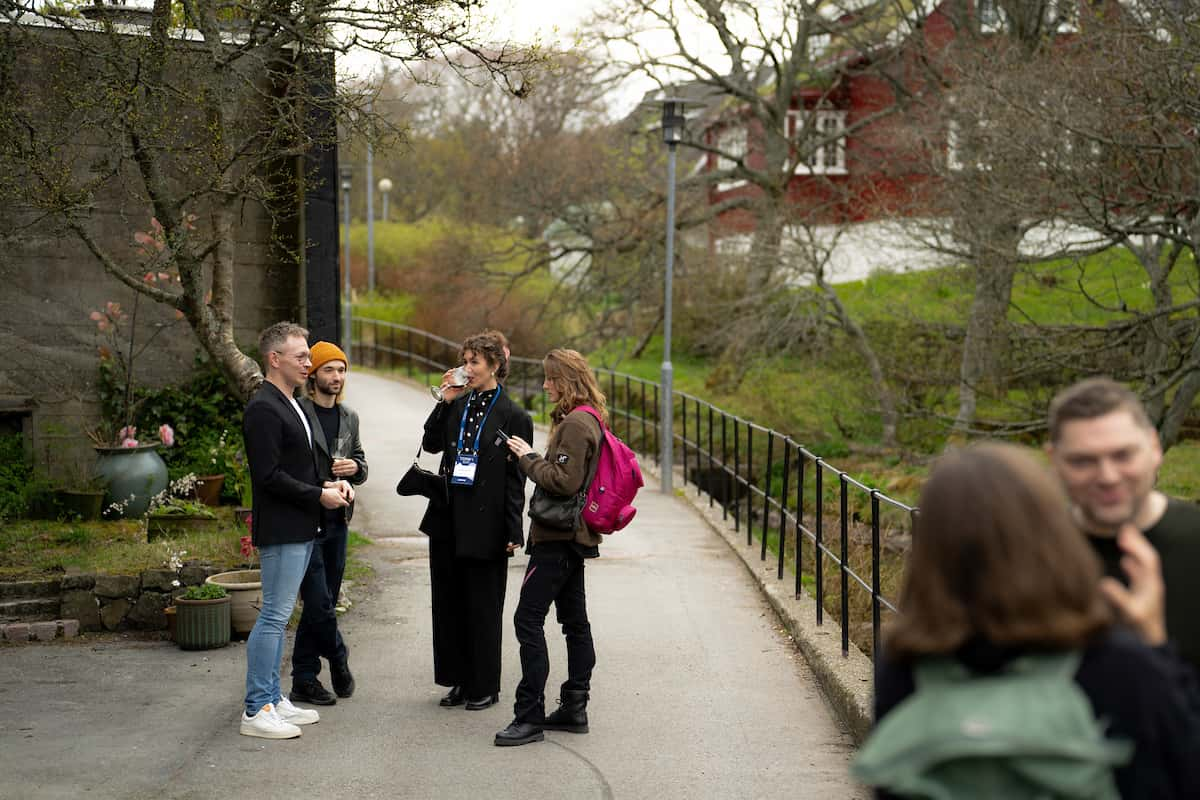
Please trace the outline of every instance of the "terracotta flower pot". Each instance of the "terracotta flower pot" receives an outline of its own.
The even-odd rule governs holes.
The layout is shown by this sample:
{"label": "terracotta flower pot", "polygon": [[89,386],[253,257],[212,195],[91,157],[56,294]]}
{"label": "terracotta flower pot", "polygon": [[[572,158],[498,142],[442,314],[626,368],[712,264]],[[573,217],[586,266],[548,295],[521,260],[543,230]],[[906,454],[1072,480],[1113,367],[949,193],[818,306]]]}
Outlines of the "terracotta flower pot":
{"label": "terracotta flower pot", "polygon": [[231,622],[233,635],[243,638],[249,635],[257,619],[262,600],[261,569],[231,571],[209,576],[206,582],[216,584],[225,588],[231,600]]}
{"label": "terracotta flower pot", "polygon": [[198,501],[209,506],[219,506],[221,492],[225,478],[224,473],[216,475],[198,476],[194,487],[194,492]]}

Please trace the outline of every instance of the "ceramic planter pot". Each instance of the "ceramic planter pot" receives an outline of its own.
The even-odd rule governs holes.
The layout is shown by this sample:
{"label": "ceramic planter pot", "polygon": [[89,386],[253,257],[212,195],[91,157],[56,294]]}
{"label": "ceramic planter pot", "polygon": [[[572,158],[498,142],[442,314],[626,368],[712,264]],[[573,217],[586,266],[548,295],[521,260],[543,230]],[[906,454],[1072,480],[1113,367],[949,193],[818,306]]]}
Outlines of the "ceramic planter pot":
{"label": "ceramic planter pot", "polygon": [[233,635],[239,638],[246,638],[253,628],[262,604],[261,569],[231,571],[209,576],[206,581],[224,587],[231,599],[231,622]]}
{"label": "ceramic planter pot", "polygon": [[146,514],[152,498],[166,489],[168,484],[168,473],[166,465],[156,450],[157,444],[130,448],[95,448],[99,456],[96,467],[96,474],[106,485],[105,509],[111,508],[114,504],[120,507],[120,512],[109,512],[125,518],[137,518]]}
{"label": "ceramic planter pot", "polygon": [[175,599],[175,640],[183,650],[195,650],[219,648],[229,644],[231,635],[231,597],[226,597],[209,600],[188,600],[181,598]]}

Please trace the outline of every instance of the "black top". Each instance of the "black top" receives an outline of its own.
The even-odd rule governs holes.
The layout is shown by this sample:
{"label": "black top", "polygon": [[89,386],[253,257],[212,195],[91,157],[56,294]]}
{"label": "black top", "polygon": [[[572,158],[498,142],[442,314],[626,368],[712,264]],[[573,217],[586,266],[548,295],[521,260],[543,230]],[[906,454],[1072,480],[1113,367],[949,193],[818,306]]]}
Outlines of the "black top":
{"label": "black top", "polygon": [[[463,433],[463,446],[461,452],[465,454],[475,453],[474,447],[475,439],[480,427],[483,423],[497,391],[497,388],[483,392],[477,392],[470,396],[466,411],[466,421]],[[480,448],[485,446],[481,439]]]}
{"label": "black top", "polygon": [[336,405],[328,408],[314,403],[313,408],[323,431],[328,448],[331,453],[335,450],[339,428],[340,414]]}
{"label": "black top", "polygon": [[[1166,592],[1166,619],[1168,636],[1184,659],[1200,671],[1200,587],[1196,577],[1200,570],[1200,506],[1168,497],[1168,505],[1161,519],[1144,533],[1160,556]],[[1106,574],[1124,582],[1128,579],[1120,566],[1121,553],[1113,537],[1088,536],[1089,541],[1102,560]]]}
{"label": "black top", "polygon": [[[1200,797],[1200,696],[1195,673],[1169,648],[1150,648],[1126,629],[1115,629],[1101,635],[1084,650],[1075,681],[1088,697],[1099,720],[1108,722],[1107,737],[1135,742],[1133,762],[1114,771],[1122,798],[1157,799]],[[878,721],[916,690],[910,664],[891,662],[882,651],[877,655],[875,683],[875,717]],[[1028,648],[1000,647],[979,639],[961,648],[956,657],[975,673],[985,674],[997,671]],[[893,798],[889,792],[877,792],[878,798]]]}

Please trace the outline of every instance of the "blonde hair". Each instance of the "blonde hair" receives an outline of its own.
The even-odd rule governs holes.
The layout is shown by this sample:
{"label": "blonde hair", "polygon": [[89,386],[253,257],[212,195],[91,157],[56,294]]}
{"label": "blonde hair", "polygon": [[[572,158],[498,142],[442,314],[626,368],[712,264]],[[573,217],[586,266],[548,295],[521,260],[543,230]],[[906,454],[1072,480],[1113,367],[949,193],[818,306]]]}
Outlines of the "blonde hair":
{"label": "blonde hair", "polygon": [[551,413],[552,428],[556,427],[571,411],[581,405],[589,405],[599,412],[606,425],[609,423],[605,396],[600,390],[593,373],[585,357],[575,350],[555,348],[543,358],[543,366],[546,377],[554,386],[559,396],[559,400]]}

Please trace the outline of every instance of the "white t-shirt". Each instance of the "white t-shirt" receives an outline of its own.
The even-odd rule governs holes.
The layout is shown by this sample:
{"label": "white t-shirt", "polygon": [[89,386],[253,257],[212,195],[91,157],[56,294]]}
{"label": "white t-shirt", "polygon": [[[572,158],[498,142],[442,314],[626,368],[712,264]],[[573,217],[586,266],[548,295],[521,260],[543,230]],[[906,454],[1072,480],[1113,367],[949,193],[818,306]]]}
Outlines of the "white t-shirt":
{"label": "white t-shirt", "polygon": [[312,434],[312,430],[305,414],[294,397],[289,396],[289,400],[293,408],[303,425],[306,431],[309,445],[311,450],[313,445]]}

